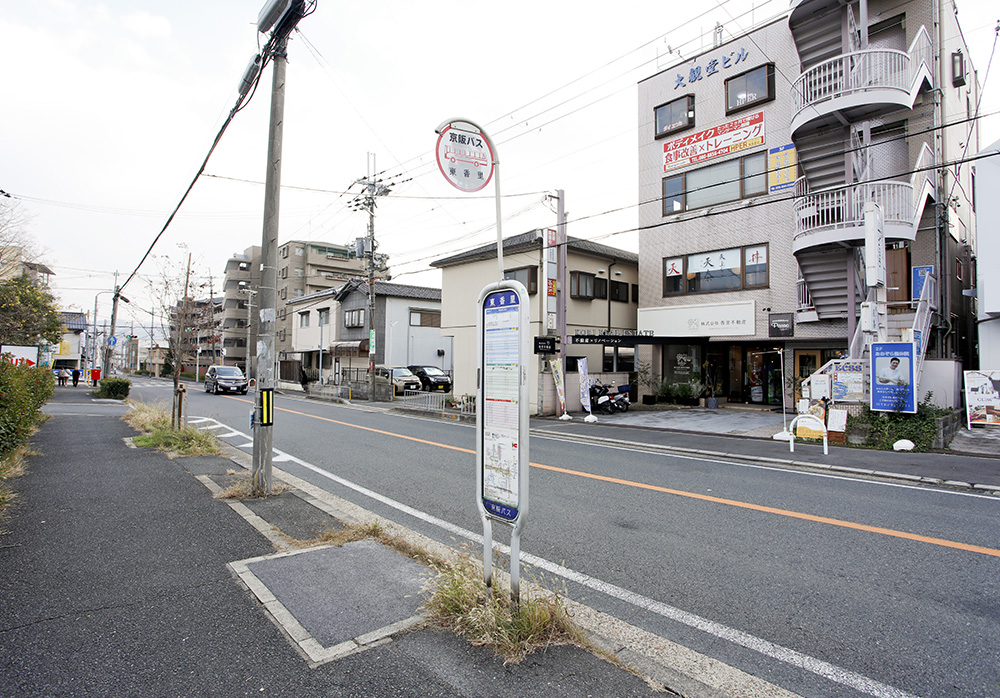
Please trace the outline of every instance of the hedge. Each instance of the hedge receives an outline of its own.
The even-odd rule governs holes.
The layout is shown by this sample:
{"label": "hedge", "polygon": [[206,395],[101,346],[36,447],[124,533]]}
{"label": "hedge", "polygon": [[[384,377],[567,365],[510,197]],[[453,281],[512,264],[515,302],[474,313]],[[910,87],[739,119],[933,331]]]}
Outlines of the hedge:
{"label": "hedge", "polygon": [[97,394],[99,398],[124,400],[128,397],[131,384],[129,380],[124,378],[107,378],[101,380]]}
{"label": "hedge", "polygon": [[26,442],[41,415],[41,407],[54,393],[55,379],[51,370],[46,367],[20,365],[16,366],[7,360],[0,360],[0,457],[5,456]]}

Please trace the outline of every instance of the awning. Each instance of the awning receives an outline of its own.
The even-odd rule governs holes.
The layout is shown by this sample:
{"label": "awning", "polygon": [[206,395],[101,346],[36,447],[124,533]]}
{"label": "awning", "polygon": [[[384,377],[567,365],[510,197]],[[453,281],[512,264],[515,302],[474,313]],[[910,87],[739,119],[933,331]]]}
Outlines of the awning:
{"label": "awning", "polygon": [[367,357],[369,353],[369,339],[355,340],[334,342],[330,344],[329,351],[333,356],[348,357]]}

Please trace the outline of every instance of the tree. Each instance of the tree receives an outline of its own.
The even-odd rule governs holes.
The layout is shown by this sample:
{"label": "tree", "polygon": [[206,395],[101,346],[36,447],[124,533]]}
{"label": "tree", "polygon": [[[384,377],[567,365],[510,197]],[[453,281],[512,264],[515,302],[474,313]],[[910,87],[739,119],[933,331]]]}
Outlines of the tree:
{"label": "tree", "polygon": [[25,273],[20,276],[0,284],[0,344],[33,346],[58,343],[64,330],[56,307],[54,298],[47,288],[36,286]]}

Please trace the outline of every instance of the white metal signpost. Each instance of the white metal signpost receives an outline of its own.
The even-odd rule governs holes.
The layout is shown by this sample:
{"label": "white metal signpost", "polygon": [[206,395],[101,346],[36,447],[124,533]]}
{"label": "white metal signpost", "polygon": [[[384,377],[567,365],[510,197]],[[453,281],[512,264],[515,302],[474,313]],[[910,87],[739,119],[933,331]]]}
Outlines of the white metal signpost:
{"label": "white metal signpost", "polygon": [[528,509],[528,472],[529,468],[528,423],[528,380],[526,366],[530,355],[528,293],[521,282],[504,279],[503,250],[499,165],[494,144],[483,129],[469,119],[450,119],[435,129],[439,136],[436,149],[437,165],[448,182],[463,192],[481,191],[491,180],[495,183],[498,281],[481,290],[477,305],[477,342],[478,346],[476,500],[484,531],[484,581],[487,586],[492,586],[492,521],[496,520],[512,526],[510,562],[512,602],[519,604],[520,537]]}

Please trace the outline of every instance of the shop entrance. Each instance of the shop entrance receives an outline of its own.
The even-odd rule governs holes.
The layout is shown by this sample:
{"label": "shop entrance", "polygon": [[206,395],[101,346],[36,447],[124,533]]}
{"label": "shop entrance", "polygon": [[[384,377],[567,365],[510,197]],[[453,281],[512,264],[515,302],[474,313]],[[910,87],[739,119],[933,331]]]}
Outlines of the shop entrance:
{"label": "shop entrance", "polygon": [[821,364],[821,350],[817,349],[796,349],[794,352],[794,370],[793,374],[795,381],[795,391],[794,396],[796,401],[801,399],[801,383],[803,379],[807,378],[820,368]]}
{"label": "shop entrance", "polygon": [[745,362],[746,370],[744,374],[745,400],[752,404],[782,405],[782,371],[781,348],[773,346],[748,346],[745,350]]}

